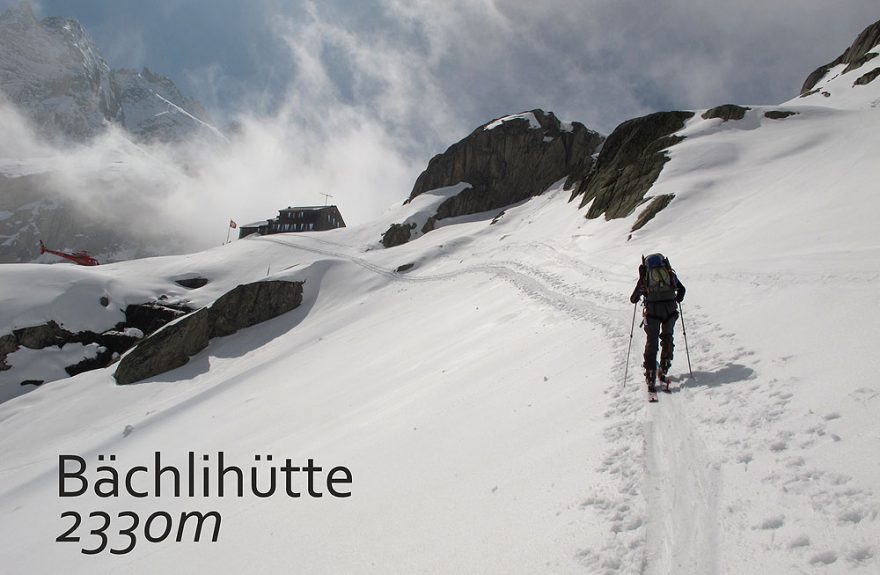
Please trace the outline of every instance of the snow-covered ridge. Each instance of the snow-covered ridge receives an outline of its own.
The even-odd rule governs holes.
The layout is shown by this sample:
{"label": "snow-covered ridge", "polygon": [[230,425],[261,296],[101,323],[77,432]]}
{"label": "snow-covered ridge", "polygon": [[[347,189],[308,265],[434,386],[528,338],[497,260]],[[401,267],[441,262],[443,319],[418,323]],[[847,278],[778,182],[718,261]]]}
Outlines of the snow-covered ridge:
{"label": "snow-covered ridge", "polygon": [[524,113],[516,114],[503,117],[491,122],[484,127],[486,131],[491,130],[501,125],[506,122],[519,119],[526,119],[529,123],[530,129],[540,129],[541,126],[533,112],[526,112]]}

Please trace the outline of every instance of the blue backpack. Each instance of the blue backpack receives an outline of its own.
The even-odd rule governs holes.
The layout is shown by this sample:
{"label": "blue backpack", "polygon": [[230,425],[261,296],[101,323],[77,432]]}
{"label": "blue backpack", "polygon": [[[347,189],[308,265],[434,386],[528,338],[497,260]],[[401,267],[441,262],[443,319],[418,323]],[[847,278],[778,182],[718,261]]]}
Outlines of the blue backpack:
{"label": "blue backpack", "polygon": [[650,302],[674,300],[677,294],[676,289],[677,282],[675,274],[670,265],[668,258],[659,253],[655,253],[644,258],[645,273],[644,282],[646,296],[646,300]]}

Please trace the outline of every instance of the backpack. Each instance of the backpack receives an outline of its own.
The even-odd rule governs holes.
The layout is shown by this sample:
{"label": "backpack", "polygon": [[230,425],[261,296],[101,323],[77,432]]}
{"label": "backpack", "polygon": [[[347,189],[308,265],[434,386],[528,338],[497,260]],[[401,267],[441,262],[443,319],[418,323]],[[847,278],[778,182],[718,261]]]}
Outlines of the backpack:
{"label": "backpack", "polygon": [[677,282],[675,273],[672,269],[668,259],[661,254],[655,253],[643,258],[645,271],[644,282],[646,301],[650,302],[674,300],[677,294],[676,290]]}

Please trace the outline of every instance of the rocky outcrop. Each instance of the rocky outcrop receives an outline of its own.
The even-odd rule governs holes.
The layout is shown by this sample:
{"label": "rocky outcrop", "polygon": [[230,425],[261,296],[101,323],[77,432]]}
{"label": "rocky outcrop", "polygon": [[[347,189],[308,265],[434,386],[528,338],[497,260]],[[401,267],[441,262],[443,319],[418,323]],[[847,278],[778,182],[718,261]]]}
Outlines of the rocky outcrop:
{"label": "rocky outcrop", "polygon": [[265,281],[238,286],[218,299],[209,307],[202,308],[166,326],[146,339],[121,359],[114,375],[118,385],[130,384],[157,375],[186,364],[190,357],[207,347],[210,339],[231,334],[240,329],[260,323],[298,307],[302,303],[303,282]]}
{"label": "rocky outcrop", "polygon": [[97,354],[74,365],[66,366],[65,371],[71,376],[82,372],[106,367],[121,354],[128,350],[146,335],[152,333],[171,321],[184,316],[193,310],[184,305],[158,301],[142,304],[128,305],[125,311],[126,320],[116,325],[114,329],[99,333],[89,331],[71,332],[52,320],[44,324],[17,329],[10,334],[0,337],[0,371],[12,369],[7,360],[8,355],[23,347],[37,350],[52,346],[62,347],[68,344],[75,343],[98,348]]}
{"label": "rocky outcrop", "polygon": [[219,337],[232,334],[241,329],[252,326],[292,310],[302,304],[303,282],[263,281],[238,286],[215,301],[210,308],[211,337]]}
{"label": "rocky outcrop", "polygon": [[670,204],[674,198],[674,194],[664,194],[653,198],[643,211],[642,211],[631,229],[633,232],[643,227],[646,223],[652,219],[661,211]]}
{"label": "rocky outcrop", "polygon": [[172,321],[190,313],[194,310],[184,305],[155,301],[142,304],[128,305],[125,310],[126,321],[124,326],[117,326],[117,329],[128,328],[135,328],[140,330],[145,334],[150,334]]}
{"label": "rocky outcrop", "polygon": [[13,352],[18,349],[18,344],[15,336],[11,334],[8,334],[0,337],[0,371],[4,371],[10,369],[11,366],[7,363],[6,359],[8,354]]}
{"label": "rocky outcrop", "polygon": [[189,278],[183,278],[174,280],[177,284],[190,289],[197,289],[202,287],[208,284],[209,280],[203,277],[193,277]]}
{"label": "rocky outcrop", "polygon": [[701,116],[703,119],[707,119],[719,118],[723,121],[736,120],[741,120],[745,117],[745,113],[752,108],[738,106],[733,104],[726,104],[712,108],[704,112]]}
{"label": "rocky outcrop", "polygon": [[412,230],[417,226],[414,224],[402,224],[396,223],[391,225],[387,231],[383,233],[381,242],[385,248],[395,247],[395,246],[404,244],[410,240]]}
{"label": "rocky outcrop", "polygon": [[115,373],[117,384],[129,384],[159,374],[186,364],[191,356],[207,347],[210,337],[209,308],[203,308],[154,333],[121,359]]}
{"label": "rocky outcrop", "polygon": [[73,334],[70,332],[61,328],[55,321],[50,321],[42,325],[13,330],[13,334],[19,345],[23,346],[30,349],[41,349],[55,345],[60,345],[73,340]]}
{"label": "rocky outcrop", "polygon": [[477,213],[500,208],[542,193],[553,183],[565,179],[568,186],[585,178],[592,168],[594,155],[603,141],[602,136],[579,123],[563,124],[552,114],[537,109],[526,113],[499,119],[482,126],[441,154],[431,159],[426,170],[418,177],[408,201],[428,191],[467,182],[470,186],[442,203],[434,216],[435,220]]}
{"label": "rocky outcrop", "polygon": [[852,44],[837,58],[831,62],[818,68],[809,75],[803,85],[800,94],[804,96],[814,92],[815,87],[821,79],[825,77],[830,69],[841,64],[847,65],[842,73],[846,73],[856,69],[875,57],[869,51],[880,43],[880,21],[878,21],[863,30]]}
{"label": "rocky outcrop", "polygon": [[880,67],[878,67],[865,74],[861,76],[854,82],[853,86],[861,85],[865,85],[869,83],[875,79],[880,75]]}
{"label": "rocky outcrop", "polygon": [[672,135],[683,128],[686,121],[693,116],[693,112],[672,111],[656,113],[626,121],[618,126],[606,140],[597,160],[595,168],[574,192],[571,199],[582,194],[581,208],[592,202],[586,217],[592,219],[604,215],[607,220],[629,216],[643,200],[645,195],[656,180],[669,157],[664,150],[681,141],[683,137]]}
{"label": "rocky outcrop", "polygon": [[771,119],[777,120],[784,119],[791,116],[799,114],[797,112],[784,110],[771,110],[764,112],[764,117]]}

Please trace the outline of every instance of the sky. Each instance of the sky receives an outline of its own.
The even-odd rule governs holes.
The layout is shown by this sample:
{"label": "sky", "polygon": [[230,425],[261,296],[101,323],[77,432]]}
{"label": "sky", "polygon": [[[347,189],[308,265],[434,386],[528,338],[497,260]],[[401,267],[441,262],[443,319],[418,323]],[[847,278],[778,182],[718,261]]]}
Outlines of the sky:
{"label": "sky", "polygon": [[[242,220],[258,220],[283,198],[270,190],[291,187],[312,190],[299,203],[320,202],[327,189],[349,204],[343,212],[349,224],[375,218],[392,204],[406,198],[427,161],[486,122],[505,115],[540,108],[608,135],[623,120],[660,110],[706,108],[725,103],[774,104],[796,97],[807,74],[838,56],[866,26],[880,18],[877,0],[743,0],[735,4],[705,0],[495,0],[363,0],[355,1],[252,0],[40,0],[32,3],[37,14],[77,18],[88,30],[111,67],[147,68],[171,78],[184,93],[202,102],[220,128],[234,121],[245,126],[245,136],[258,138],[245,148],[249,166],[260,165],[260,201],[216,192]],[[241,186],[248,178],[237,171],[231,179]],[[0,9],[19,3],[15,0],[0,0]]]}
{"label": "sky", "polygon": [[546,1],[432,0],[327,0],[319,2],[268,0],[40,0],[39,13],[77,18],[87,27],[112,67],[146,67],[168,76],[224,119],[244,110],[270,113],[282,105],[289,91],[304,89],[316,65],[332,85],[334,100],[378,113],[384,122],[414,121],[428,124],[427,140],[459,136],[498,116],[540,107],[607,133],[625,119],[659,110],[704,108],[727,102],[766,104],[795,97],[807,73],[841,53],[864,27],[880,18],[880,8],[874,0],[846,0],[831,3],[819,0],[745,0],[734,4],[709,0],[550,0]]}

